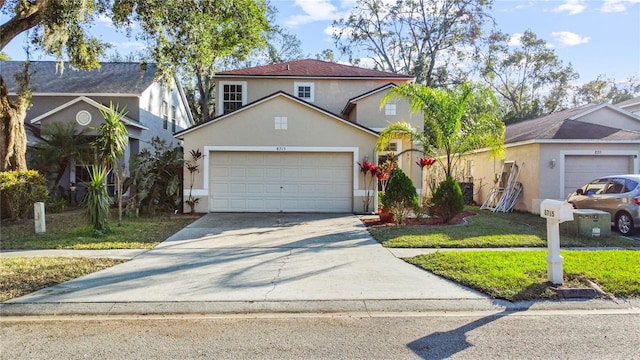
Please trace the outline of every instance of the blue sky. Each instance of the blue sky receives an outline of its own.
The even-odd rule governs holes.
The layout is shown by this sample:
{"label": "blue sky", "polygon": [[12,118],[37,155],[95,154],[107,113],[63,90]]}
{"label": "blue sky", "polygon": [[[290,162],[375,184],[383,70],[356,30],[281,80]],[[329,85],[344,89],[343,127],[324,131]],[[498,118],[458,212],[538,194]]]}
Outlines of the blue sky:
{"label": "blue sky", "polygon": [[[600,73],[621,82],[631,76],[640,78],[640,0],[573,0],[541,1],[495,0],[492,14],[496,20],[498,29],[509,34],[516,35],[530,29],[551,46],[562,61],[566,63],[571,62],[574,68],[580,75],[579,83],[594,80]],[[348,14],[350,9],[354,6],[356,0],[270,0],[278,9],[277,22],[301,40],[304,53],[312,57],[323,50],[329,48],[334,49],[330,28],[332,21]],[[102,39],[113,43],[120,53],[124,54],[138,49],[142,44],[115,32],[106,19],[100,19],[92,30],[93,34],[102,34]],[[21,60],[25,58],[22,39],[15,39],[3,50],[14,60]],[[337,60],[344,61],[348,60],[336,53]],[[31,60],[40,60],[36,54]],[[3,15],[2,22],[7,19]]]}

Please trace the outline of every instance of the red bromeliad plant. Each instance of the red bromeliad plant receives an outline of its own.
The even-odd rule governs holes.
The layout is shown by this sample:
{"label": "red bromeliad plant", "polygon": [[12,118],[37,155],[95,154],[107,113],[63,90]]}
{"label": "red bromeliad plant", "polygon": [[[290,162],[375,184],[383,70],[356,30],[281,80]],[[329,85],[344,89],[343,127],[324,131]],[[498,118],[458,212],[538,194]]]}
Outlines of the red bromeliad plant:
{"label": "red bromeliad plant", "polygon": [[[362,163],[357,163],[360,167],[360,171],[364,174],[366,193],[365,197],[363,201],[364,208],[364,212],[367,213],[370,211],[370,204],[374,180],[378,178],[380,171],[379,166],[372,163],[366,160],[363,160]],[[367,181],[367,175],[371,174],[371,178]]]}
{"label": "red bromeliad plant", "polygon": [[397,163],[396,158],[392,156],[392,157],[388,159],[383,163],[379,165],[378,175],[377,175],[382,193],[383,194],[385,193],[390,179],[392,174],[397,168]]}
{"label": "red bromeliad plant", "polygon": [[[432,158],[424,158],[418,157],[416,163],[421,169],[423,171],[424,171],[424,167],[430,168],[436,161],[436,159]],[[421,177],[421,182],[424,181],[422,175]],[[433,192],[433,187],[431,187],[431,191]],[[424,197],[422,200],[425,201]],[[424,195],[424,190],[423,193]]]}
{"label": "red bromeliad plant", "polygon": [[436,161],[435,159],[431,158],[422,158],[418,157],[416,163],[421,169],[422,170],[425,166],[428,168],[433,165]]}
{"label": "red bromeliad plant", "polygon": [[192,158],[191,161],[186,161],[185,166],[190,174],[190,189],[188,198],[186,202],[190,207],[191,213],[195,213],[195,206],[199,203],[199,198],[192,197],[192,192],[195,180],[195,173],[199,171],[199,166],[198,161],[205,156],[202,153],[199,149],[192,149],[190,153]]}

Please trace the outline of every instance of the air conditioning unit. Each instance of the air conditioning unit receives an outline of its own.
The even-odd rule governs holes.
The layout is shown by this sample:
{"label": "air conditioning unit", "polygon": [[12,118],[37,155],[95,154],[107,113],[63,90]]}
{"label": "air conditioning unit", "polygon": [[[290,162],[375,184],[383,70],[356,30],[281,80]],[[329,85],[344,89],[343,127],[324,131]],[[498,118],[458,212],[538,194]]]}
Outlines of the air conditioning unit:
{"label": "air conditioning unit", "polygon": [[561,232],[572,235],[592,237],[606,236],[611,235],[611,216],[608,212],[590,209],[575,209],[573,213],[574,220],[561,223],[560,228]]}

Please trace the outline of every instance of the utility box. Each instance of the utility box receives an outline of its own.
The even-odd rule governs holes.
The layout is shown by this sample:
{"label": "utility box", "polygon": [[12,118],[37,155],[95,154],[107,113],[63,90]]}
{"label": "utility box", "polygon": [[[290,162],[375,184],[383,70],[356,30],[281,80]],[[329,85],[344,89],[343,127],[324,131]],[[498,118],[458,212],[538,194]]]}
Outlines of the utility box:
{"label": "utility box", "polygon": [[560,229],[563,233],[580,236],[591,237],[607,236],[611,234],[611,216],[608,212],[591,209],[577,209],[573,211],[574,221],[561,223],[560,225]]}

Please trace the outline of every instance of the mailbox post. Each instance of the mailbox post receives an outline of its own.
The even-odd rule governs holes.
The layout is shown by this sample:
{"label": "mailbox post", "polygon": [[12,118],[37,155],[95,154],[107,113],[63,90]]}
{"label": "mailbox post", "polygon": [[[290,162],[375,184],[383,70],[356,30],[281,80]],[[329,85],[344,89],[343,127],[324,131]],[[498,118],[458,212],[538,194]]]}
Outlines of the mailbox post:
{"label": "mailbox post", "polygon": [[563,271],[562,266],[563,258],[560,254],[559,224],[566,221],[573,221],[573,206],[566,202],[548,199],[544,199],[540,206],[540,213],[542,217],[547,219],[547,231],[548,247],[547,266],[548,280],[554,284],[563,284]]}

